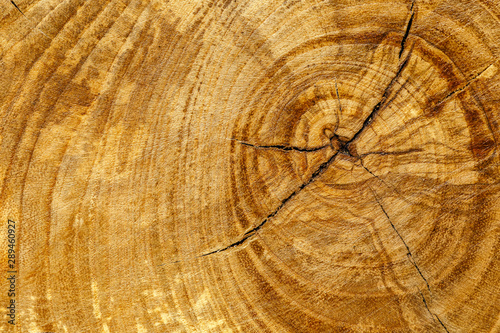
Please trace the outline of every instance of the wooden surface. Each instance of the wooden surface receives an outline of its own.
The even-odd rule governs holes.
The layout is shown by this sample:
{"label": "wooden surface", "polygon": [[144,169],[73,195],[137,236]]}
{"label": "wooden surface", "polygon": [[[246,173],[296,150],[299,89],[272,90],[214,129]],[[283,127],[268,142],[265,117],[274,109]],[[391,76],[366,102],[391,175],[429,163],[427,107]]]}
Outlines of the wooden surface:
{"label": "wooden surface", "polygon": [[[500,138],[500,2],[493,0],[348,1],[344,0],[264,1],[152,0],[4,0],[0,2],[0,249],[3,273],[0,285],[1,332],[354,332],[500,332],[500,175],[498,149]],[[8,228],[8,219],[16,223],[16,326],[7,322]]]}

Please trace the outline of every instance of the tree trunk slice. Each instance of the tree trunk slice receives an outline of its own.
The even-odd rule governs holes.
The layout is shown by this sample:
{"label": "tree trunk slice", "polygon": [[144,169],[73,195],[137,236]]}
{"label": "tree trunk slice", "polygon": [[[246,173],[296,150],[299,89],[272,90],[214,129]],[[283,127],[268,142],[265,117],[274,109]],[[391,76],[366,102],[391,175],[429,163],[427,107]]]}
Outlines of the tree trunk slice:
{"label": "tree trunk slice", "polygon": [[[7,324],[8,280],[1,282],[2,331],[32,332],[500,332],[500,174],[498,153],[500,138],[500,4],[494,0],[338,1],[196,1],[6,0],[0,3],[1,210],[2,257],[8,257],[8,218],[17,224],[16,325]],[[2,266],[6,275],[9,268],[5,259]]]}

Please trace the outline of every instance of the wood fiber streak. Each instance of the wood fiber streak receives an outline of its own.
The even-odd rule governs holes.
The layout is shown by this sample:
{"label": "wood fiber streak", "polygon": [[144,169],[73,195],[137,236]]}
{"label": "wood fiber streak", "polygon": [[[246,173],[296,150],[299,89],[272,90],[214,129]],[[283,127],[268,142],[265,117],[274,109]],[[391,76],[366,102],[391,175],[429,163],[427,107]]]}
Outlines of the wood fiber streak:
{"label": "wood fiber streak", "polygon": [[0,247],[2,273],[8,274],[8,219],[16,221],[16,326],[7,323],[8,280],[0,279],[0,332],[201,332],[465,332],[500,332],[500,4],[491,0],[267,0],[150,0],[5,0],[0,2]]}

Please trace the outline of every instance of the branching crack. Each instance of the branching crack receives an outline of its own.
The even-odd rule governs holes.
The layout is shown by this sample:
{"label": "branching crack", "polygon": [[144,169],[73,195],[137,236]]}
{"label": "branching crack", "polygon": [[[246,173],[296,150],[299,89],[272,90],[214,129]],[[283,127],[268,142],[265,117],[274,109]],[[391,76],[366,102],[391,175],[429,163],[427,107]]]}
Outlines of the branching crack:
{"label": "branching crack", "polygon": [[326,148],[330,146],[330,144],[318,147],[306,148],[292,146],[280,145],[257,145],[253,144],[243,141],[235,139],[231,139],[243,145],[251,147],[258,149],[272,149],[288,151],[308,152],[312,152],[321,150]]}
{"label": "branching crack", "polygon": [[398,236],[404,245],[407,251],[407,255],[409,260],[415,268],[419,274],[425,282],[428,290],[431,292],[430,286],[427,280],[424,276],[417,264],[409,247],[402,236],[397,229],[390,218],[375,192],[370,186],[370,189],[377,203],[386,217],[389,222],[391,226]]}
{"label": "branching crack", "polygon": [[[206,253],[199,256],[202,257],[217,253],[222,252],[240,245],[253,236],[271,219],[276,216],[283,207],[303,189],[320,176],[335,159],[340,154],[344,154],[352,156],[349,149],[349,145],[354,142],[365,129],[370,125],[378,111],[384,106],[391,92],[392,87],[399,78],[407,65],[412,52],[410,51],[405,59],[399,63],[398,69],[395,75],[389,83],[382,95],[381,99],[374,107],[363,123],[362,127],[355,133],[351,139],[347,141],[337,140],[340,146],[336,153],[325,162],[321,164],[306,182],[301,185],[283,200],[280,205],[259,224],[255,227],[247,232],[237,241],[223,248]],[[303,148],[281,145],[254,145],[240,140],[232,139],[242,144],[256,148],[263,149],[276,149],[288,151],[291,150],[307,152],[320,150],[332,145],[312,148]],[[401,44],[401,49],[399,55],[400,60],[404,52],[406,43],[414,18],[414,1],[410,9],[411,15],[404,35]],[[376,196],[375,197],[396,232],[407,248],[410,260],[415,266],[426,283],[430,292],[430,287],[415,263],[412,256],[411,252],[401,236],[392,223]],[[337,83],[335,80],[335,88],[340,110],[341,110],[340,100]]]}

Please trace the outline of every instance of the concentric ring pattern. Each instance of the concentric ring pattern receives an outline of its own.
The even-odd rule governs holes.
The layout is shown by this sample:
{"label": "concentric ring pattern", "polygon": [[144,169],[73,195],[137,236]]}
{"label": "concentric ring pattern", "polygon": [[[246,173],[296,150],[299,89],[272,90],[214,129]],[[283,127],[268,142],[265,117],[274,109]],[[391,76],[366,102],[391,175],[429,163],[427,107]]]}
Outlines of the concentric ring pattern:
{"label": "concentric ring pattern", "polygon": [[[1,323],[5,331],[38,332],[500,332],[500,174],[498,148],[500,137],[500,5],[491,0],[339,1],[307,1],[61,0],[22,1],[0,3],[0,111],[1,115],[0,202],[2,221],[15,220],[18,225],[18,269],[17,326]],[[7,257],[7,230],[2,230],[2,253]]]}

